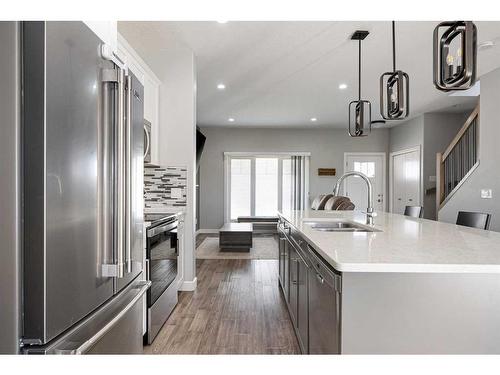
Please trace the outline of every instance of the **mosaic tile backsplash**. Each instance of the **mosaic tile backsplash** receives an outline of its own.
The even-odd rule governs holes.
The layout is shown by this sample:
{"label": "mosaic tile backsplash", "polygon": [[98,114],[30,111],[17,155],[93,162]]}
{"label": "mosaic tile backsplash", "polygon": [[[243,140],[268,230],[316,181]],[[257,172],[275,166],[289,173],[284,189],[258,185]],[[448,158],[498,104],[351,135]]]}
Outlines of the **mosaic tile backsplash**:
{"label": "mosaic tile backsplash", "polygon": [[186,197],[187,171],[186,167],[166,167],[151,165],[144,165],[144,197],[145,209],[157,209],[173,207],[185,207],[187,202]]}

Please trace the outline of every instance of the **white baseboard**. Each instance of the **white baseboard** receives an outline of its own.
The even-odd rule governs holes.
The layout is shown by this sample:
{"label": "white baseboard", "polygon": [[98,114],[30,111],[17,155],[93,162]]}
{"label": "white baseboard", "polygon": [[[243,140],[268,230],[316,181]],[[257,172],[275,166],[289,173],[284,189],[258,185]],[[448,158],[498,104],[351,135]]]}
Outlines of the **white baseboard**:
{"label": "white baseboard", "polygon": [[193,291],[196,289],[197,285],[197,279],[195,276],[194,280],[190,281],[184,281],[179,289],[181,291]]}
{"label": "white baseboard", "polygon": [[198,229],[195,234],[195,235],[202,234],[206,234],[219,233],[219,229]]}

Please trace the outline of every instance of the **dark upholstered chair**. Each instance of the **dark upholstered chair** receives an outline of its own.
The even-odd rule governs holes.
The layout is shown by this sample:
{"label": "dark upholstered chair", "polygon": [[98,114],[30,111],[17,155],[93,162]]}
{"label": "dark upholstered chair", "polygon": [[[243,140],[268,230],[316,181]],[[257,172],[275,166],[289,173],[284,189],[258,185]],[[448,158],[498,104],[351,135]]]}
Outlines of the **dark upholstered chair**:
{"label": "dark upholstered chair", "polygon": [[405,208],[404,215],[407,216],[417,218],[422,218],[423,216],[423,207],[421,206],[406,206]]}
{"label": "dark upholstered chair", "polygon": [[490,225],[491,215],[486,213],[471,212],[459,211],[458,214],[456,224],[459,225],[476,228],[488,230]]}

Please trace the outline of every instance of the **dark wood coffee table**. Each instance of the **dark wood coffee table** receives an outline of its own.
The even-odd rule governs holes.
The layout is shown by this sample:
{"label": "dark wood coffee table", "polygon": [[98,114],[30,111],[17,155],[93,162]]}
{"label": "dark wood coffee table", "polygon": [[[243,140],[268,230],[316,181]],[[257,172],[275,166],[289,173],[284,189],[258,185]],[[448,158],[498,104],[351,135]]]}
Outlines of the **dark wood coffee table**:
{"label": "dark wood coffee table", "polygon": [[221,251],[240,251],[249,252],[253,244],[253,224],[249,223],[226,223],[219,231],[219,246]]}

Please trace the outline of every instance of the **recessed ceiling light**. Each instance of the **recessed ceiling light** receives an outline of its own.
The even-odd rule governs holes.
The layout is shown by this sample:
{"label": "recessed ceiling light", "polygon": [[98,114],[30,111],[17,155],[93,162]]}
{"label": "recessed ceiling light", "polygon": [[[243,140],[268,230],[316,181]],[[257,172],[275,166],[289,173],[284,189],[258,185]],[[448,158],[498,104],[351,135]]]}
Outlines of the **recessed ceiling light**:
{"label": "recessed ceiling light", "polygon": [[348,84],[342,83],[338,85],[339,89],[343,90],[347,88],[348,86],[346,85]]}
{"label": "recessed ceiling light", "polygon": [[217,89],[222,90],[224,90],[226,88],[225,84],[221,83],[220,82],[217,86]]}
{"label": "recessed ceiling light", "polygon": [[217,20],[217,23],[222,24],[224,24],[228,22],[227,20]]}
{"label": "recessed ceiling light", "polygon": [[312,122],[316,122],[317,120],[317,118],[315,117],[313,117],[309,120]]}
{"label": "recessed ceiling light", "polygon": [[228,118],[228,122],[235,122],[235,119],[233,118]]}

